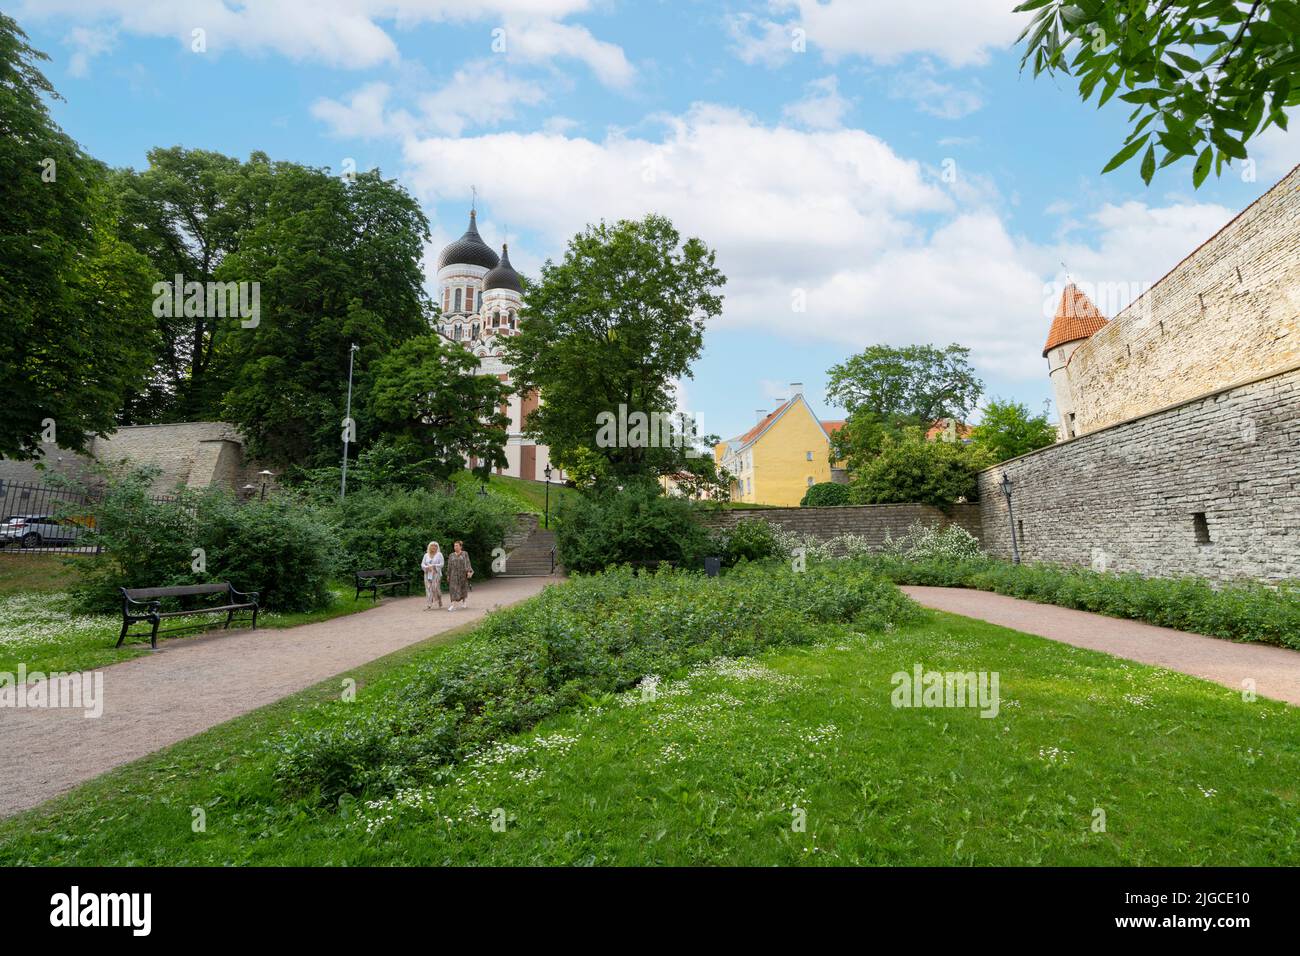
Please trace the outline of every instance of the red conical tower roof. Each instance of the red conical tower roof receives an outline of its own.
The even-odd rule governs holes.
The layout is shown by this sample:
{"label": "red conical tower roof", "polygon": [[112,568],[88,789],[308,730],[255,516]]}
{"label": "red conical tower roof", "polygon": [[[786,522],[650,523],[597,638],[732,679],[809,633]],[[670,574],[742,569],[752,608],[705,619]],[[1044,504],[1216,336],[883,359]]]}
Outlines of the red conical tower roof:
{"label": "red conical tower roof", "polygon": [[1063,291],[1061,301],[1051,326],[1043,352],[1044,358],[1053,347],[1089,337],[1106,325],[1108,321],[1085,294],[1070,282]]}

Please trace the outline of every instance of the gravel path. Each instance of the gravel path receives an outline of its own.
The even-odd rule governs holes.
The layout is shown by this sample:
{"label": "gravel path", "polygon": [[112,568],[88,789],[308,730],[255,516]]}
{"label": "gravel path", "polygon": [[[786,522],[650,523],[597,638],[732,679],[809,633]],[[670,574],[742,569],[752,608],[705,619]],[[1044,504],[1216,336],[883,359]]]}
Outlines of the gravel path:
{"label": "gravel path", "polygon": [[1254,680],[1256,694],[1300,706],[1300,651],[1260,644],[1244,644],[1091,613],[1032,602],[983,591],[952,588],[908,586],[901,589],[923,605],[1084,648],[1091,649],[1213,681],[1237,691],[1243,690],[1243,680]]}
{"label": "gravel path", "polygon": [[482,617],[487,610],[525,600],[559,579],[546,577],[495,578],[475,585],[468,609],[424,611],[424,597],[385,599],[374,609],[321,622],[284,629],[237,630],[163,642],[156,653],[103,668],[103,713],[99,718],[85,718],[83,710],[0,708],[0,817],[34,806],[105,772],[370,661]]}

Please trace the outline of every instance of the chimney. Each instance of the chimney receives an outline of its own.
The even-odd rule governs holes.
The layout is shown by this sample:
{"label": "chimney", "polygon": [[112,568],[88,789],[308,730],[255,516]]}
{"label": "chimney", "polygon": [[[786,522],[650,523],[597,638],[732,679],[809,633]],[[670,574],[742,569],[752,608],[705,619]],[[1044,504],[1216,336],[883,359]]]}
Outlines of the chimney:
{"label": "chimney", "polygon": [[759,409],[761,410],[756,410],[756,421],[761,423],[767,416],[768,412],[765,410]]}
{"label": "chimney", "polygon": [[791,383],[790,390],[791,398],[799,396],[803,394],[803,383]]}

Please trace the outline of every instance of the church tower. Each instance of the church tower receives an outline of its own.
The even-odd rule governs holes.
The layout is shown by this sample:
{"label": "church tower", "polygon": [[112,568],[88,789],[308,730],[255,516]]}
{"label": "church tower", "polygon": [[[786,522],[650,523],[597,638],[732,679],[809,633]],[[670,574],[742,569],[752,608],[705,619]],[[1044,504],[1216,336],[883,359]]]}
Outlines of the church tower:
{"label": "church tower", "polygon": [[[436,328],[445,338],[471,351],[479,360],[479,374],[493,375],[509,384],[512,372],[503,355],[504,339],[519,333],[523,303],[523,285],[521,276],[510,263],[507,245],[503,245],[500,257],[482,238],[477,229],[476,210],[472,208],[466,233],[443,249],[437,259],[438,302],[442,312]],[[539,405],[536,391],[523,396],[513,394],[503,410],[510,420],[505,451],[508,465],[498,473],[530,480],[541,480],[549,463],[548,451],[523,433],[523,421]],[[563,481],[563,474],[557,470],[552,472],[552,480]]]}
{"label": "church tower", "polygon": [[1042,354],[1047,360],[1059,418],[1058,440],[1063,441],[1076,437],[1075,418],[1075,401],[1068,372],[1069,363],[1075,349],[1107,324],[1107,320],[1088,297],[1072,282],[1065,287]]}

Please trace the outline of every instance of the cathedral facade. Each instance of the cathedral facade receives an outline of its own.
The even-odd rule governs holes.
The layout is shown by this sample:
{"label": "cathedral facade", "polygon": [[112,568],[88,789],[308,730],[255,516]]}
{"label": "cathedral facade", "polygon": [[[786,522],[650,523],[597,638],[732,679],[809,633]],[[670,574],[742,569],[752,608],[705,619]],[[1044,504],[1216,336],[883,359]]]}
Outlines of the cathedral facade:
{"label": "cathedral facade", "polygon": [[[510,264],[507,246],[503,244],[500,256],[481,238],[476,225],[476,212],[472,209],[466,233],[443,249],[437,259],[437,301],[441,311],[436,328],[446,339],[471,351],[479,360],[481,374],[491,374],[510,384],[512,371],[502,355],[505,340],[519,331],[523,306],[521,277]],[[503,412],[510,418],[506,448],[507,465],[495,473],[530,480],[542,480],[550,462],[547,448],[523,435],[523,421],[539,404],[536,391],[525,395],[513,394]],[[554,468],[551,477],[553,481],[563,481],[562,472]]]}

